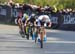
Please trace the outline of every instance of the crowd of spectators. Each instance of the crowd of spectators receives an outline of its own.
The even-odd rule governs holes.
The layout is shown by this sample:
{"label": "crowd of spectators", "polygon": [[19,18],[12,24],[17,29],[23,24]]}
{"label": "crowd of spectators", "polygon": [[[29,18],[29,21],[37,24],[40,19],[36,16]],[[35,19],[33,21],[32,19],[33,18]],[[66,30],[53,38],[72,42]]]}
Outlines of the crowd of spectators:
{"label": "crowd of spectators", "polygon": [[69,8],[67,8],[59,10],[57,8],[56,12],[54,12],[55,8],[51,7],[48,5],[44,6],[44,7],[36,5],[28,4],[23,4],[15,3],[11,0],[7,3],[5,1],[5,5],[6,5],[12,8],[13,10],[15,8],[21,10],[23,12],[29,11],[30,15],[33,11],[34,12],[41,14],[43,13],[55,15],[61,14],[64,15],[69,15],[67,14],[71,15],[74,15],[75,13],[75,9]]}

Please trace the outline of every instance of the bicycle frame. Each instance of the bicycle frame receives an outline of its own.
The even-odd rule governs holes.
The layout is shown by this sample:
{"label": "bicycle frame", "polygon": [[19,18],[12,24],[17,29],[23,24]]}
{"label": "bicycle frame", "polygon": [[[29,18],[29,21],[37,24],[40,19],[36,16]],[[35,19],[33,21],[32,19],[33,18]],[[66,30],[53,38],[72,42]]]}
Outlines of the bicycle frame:
{"label": "bicycle frame", "polygon": [[43,48],[43,44],[44,34],[44,27],[42,26],[39,28],[41,29],[40,32],[40,40],[41,38],[40,42],[41,46],[39,47]]}

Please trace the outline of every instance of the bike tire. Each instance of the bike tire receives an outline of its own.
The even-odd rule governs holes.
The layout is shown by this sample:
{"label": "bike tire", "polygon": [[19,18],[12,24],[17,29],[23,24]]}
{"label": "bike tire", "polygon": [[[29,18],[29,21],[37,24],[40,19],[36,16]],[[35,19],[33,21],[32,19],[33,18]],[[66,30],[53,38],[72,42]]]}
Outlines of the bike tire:
{"label": "bike tire", "polygon": [[35,40],[35,44],[37,40],[37,39],[36,37]]}
{"label": "bike tire", "polygon": [[29,34],[26,35],[27,40],[29,40]]}
{"label": "bike tire", "polygon": [[40,43],[41,47],[40,45],[40,48],[43,48],[43,40],[41,40]]}
{"label": "bike tire", "polygon": [[38,33],[36,31],[35,40],[35,44],[37,41]]}

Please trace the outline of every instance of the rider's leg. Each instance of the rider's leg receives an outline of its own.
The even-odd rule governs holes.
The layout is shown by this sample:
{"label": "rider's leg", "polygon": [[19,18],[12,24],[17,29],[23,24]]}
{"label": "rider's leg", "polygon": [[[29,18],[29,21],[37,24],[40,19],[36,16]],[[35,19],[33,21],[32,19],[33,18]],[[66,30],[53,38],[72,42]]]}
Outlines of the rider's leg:
{"label": "rider's leg", "polygon": [[20,31],[22,31],[22,26],[18,24]]}
{"label": "rider's leg", "polygon": [[23,34],[24,32],[24,25],[22,23],[21,27]]}

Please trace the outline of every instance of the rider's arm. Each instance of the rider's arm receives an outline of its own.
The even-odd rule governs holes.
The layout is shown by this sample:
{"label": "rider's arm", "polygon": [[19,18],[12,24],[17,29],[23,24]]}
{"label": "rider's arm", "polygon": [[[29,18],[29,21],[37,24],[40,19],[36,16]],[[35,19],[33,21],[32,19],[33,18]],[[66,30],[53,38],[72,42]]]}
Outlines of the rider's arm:
{"label": "rider's arm", "polygon": [[48,27],[51,27],[52,23],[50,21],[48,24]]}
{"label": "rider's arm", "polygon": [[50,27],[51,27],[52,23],[50,18],[48,18],[47,26]]}
{"label": "rider's arm", "polygon": [[21,19],[18,20],[19,25],[22,25],[23,24]]}
{"label": "rider's arm", "polygon": [[18,20],[18,24],[22,23],[21,22],[19,18]]}

